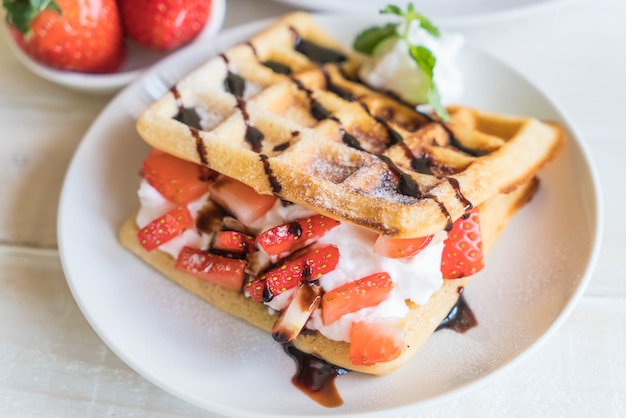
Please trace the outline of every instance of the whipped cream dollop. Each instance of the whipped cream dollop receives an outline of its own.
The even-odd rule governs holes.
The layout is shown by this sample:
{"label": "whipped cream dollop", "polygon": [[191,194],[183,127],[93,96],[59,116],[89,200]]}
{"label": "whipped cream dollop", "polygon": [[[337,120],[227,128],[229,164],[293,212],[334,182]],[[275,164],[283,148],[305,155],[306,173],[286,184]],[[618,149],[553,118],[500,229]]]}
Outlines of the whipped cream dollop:
{"label": "whipped cream dollop", "polygon": [[[442,103],[448,105],[458,100],[463,90],[463,81],[462,74],[456,62],[456,58],[464,43],[464,39],[461,35],[441,32],[439,37],[435,37],[421,27],[418,21],[412,20],[409,25],[406,40],[402,38],[391,38],[378,47],[373,56],[365,61],[359,71],[359,77],[366,83],[375,88],[392,92],[406,102],[416,105],[428,103],[428,95],[431,85],[429,78],[418,66],[414,59],[409,55],[409,45],[421,45],[429,49],[436,59],[433,75],[434,82],[439,91]],[[406,24],[400,24],[397,29],[397,33],[404,33]]]}
{"label": "whipped cream dollop", "polygon": [[[378,234],[363,228],[346,223],[342,223],[321,237],[319,242],[338,246],[340,256],[336,269],[322,276],[319,280],[320,285],[324,291],[329,291],[346,283],[380,272],[387,272],[395,283],[388,299],[376,306],[362,309],[344,316],[331,324],[323,324],[320,308],[315,311],[307,324],[308,328],[318,331],[329,339],[349,342],[349,332],[352,321],[380,318],[403,318],[408,312],[407,300],[424,305],[443,283],[440,267],[444,241],[447,235],[444,231],[437,234],[426,248],[410,259],[396,259],[385,257],[374,252],[374,244]],[[146,180],[142,180],[138,191],[140,207],[136,217],[136,223],[140,228],[175,208],[175,204],[167,200],[152,186]],[[298,204],[284,205],[278,199],[276,204],[262,217],[249,226],[253,230],[258,232],[316,213]],[[184,246],[202,249],[208,249],[211,241],[211,235],[202,233],[193,228],[158,247],[158,249],[176,258]],[[282,293],[267,303],[268,308],[274,311],[280,311],[286,308],[296,288]],[[208,193],[191,202],[187,206],[194,221],[209,197]]]}

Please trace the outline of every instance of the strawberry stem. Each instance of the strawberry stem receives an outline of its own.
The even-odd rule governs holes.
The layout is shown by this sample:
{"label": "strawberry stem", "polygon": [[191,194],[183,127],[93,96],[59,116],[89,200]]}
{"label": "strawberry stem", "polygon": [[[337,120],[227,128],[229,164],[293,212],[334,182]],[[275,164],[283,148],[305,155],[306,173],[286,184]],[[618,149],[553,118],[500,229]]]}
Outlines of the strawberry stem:
{"label": "strawberry stem", "polygon": [[6,19],[9,24],[14,27],[20,32],[27,35],[31,30],[31,24],[36,17],[44,10],[52,10],[62,15],[62,11],[58,4],[53,0],[3,0],[2,3],[6,11]]}

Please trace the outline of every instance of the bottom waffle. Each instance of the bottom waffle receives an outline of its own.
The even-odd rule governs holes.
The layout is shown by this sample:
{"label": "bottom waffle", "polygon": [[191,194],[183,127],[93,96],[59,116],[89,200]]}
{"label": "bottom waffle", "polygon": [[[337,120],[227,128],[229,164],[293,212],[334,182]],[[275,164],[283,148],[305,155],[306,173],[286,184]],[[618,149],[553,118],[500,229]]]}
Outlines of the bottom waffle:
{"label": "bottom waffle", "polygon": [[[331,340],[318,333],[302,333],[293,343],[296,348],[319,357],[339,367],[375,375],[384,375],[398,368],[410,358],[436,329],[459,299],[460,294],[471,276],[460,279],[445,280],[443,286],[432,296],[427,304],[423,305],[410,304],[409,312],[405,319],[405,329],[407,348],[401,356],[391,361],[368,366],[354,366],[349,359],[349,343]],[[119,232],[119,238],[123,245],[137,255],[148,264],[185,289],[222,310],[262,329],[270,332],[277,318],[277,314],[272,314],[265,305],[254,301],[239,292],[227,289],[184,273],[174,268],[174,259],[167,254],[159,251],[148,252],[142,248],[137,238],[138,229],[134,215],[123,224]],[[481,231],[484,251],[488,252],[515,212],[530,200],[537,188],[538,181],[534,179],[520,186],[510,193],[497,195],[480,205]]]}

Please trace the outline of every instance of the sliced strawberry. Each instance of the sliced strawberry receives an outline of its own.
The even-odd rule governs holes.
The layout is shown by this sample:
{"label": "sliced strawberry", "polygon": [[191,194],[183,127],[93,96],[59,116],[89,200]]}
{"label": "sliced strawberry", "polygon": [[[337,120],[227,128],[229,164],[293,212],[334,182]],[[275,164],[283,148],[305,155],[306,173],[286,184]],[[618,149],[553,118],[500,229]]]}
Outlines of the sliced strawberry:
{"label": "sliced strawberry", "polygon": [[213,200],[231,213],[240,221],[245,225],[249,225],[269,211],[276,201],[276,197],[272,195],[263,195],[258,193],[252,188],[238,181],[226,176],[219,176],[215,182],[210,185],[209,189]]}
{"label": "sliced strawberry", "polygon": [[264,302],[264,294],[266,287],[266,283],[264,279],[262,280],[257,278],[253,278],[245,283],[244,290],[248,292],[251,299],[257,302]]}
{"label": "sliced strawberry", "polygon": [[237,231],[216,231],[213,236],[212,244],[212,248],[221,252],[241,255],[257,251],[255,238],[251,236]]}
{"label": "sliced strawberry", "polygon": [[263,232],[257,237],[257,241],[262,248],[268,253],[272,255],[280,255],[293,252],[310,244],[320,238],[327,232],[340,224],[340,222],[331,218],[319,214],[303,218],[271,228]]}
{"label": "sliced strawberry", "polygon": [[322,317],[324,324],[329,324],[335,321],[345,314],[357,311],[363,308],[375,306],[388,298],[393,287],[393,283],[389,275],[385,272],[380,272],[345,284],[325,293],[322,300]]}
{"label": "sliced strawberry", "polygon": [[448,236],[444,243],[444,247],[441,264],[441,269],[444,279],[455,279],[475,274],[484,267],[483,258],[482,242],[478,209],[475,209],[470,212],[468,217],[463,217],[454,222],[452,229],[448,232]]}
{"label": "sliced strawberry", "polygon": [[175,265],[176,269],[202,279],[236,291],[240,291],[244,282],[245,274],[245,260],[234,259],[208,253],[205,251],[189,247],[184,247],[177,258]]}
{"label": "sliced strawberry", "polygon": [[339,251],[337,247],[333,245],[325,245],[304,250],[304,253],[299,253],[294,256],[284,260],[281,264],[271,269],[258,278],[265,281],[270,297],[276,296],[287,290],[296,286],[301,281],[312,281],[317,279],[324,274],[334,270],[337,264],[339,256]]}
{"label": "sliced strawberry", "polygon": [[409,258],[415,256],[425,248],[426,248],[433,238],[433,235],[422,237],[405,239],[401,238],[392,239],[379,235],[374,245],[374,252],[383,256],[390,258]]}
{"label": "sliced strawberry", "polygon": [[280,343],[284,343],[292,341],[297,337],[305,325],[312,313],[319,305],[320,299],[321,288],[318,284],[307,282],[301,282],[295,292],[293,297],[286,309],[283,310],[274,325],[271,332],[274,339]]}
{"label": "sliced strawberry", "polygon": [[179,206],[164,215],[152,221],[147,225],[138,231],[138,241],[145,250],[150,251],[169,241],[184,232],[185,230],[194,226],[194,221],[189,211],[186,206]]}
{"label": "sliced strawberry", "polygon": [[148,155],[141,168],[140,174],[147,182],[161,193],[166,199],[179,204],[187,203],[198,198],[207,192],[209,182],[215,175],[216,173],[205,167],[195,163],[180,159],[171,155],[155,149],[153,149]]}
{"label": "sliced strawberry", "polygon": [[382,318],[372,322],[353,322],[350,329],[350,351],[349,356],[352,364],[357,365],[370,366],[378,363],[390,361],[400,356],[407,347],[405,339],[405,335],[403,323],[402,319],[390,318]]}

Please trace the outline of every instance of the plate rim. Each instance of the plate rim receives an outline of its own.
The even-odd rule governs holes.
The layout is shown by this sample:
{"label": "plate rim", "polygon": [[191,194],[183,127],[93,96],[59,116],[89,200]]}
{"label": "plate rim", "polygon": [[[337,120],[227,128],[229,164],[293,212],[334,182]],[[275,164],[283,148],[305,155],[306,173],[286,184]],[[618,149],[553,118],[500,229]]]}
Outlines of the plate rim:
{"label": "plate rim", "polygon": [[[449,14],[427,13],[429,17],[443,25],[456,26],[471,26],[490,23],[503,22],[518,19],[528,18],[543,13],[550,12],[580,0],[543,0],[543,1],[490,12],[472,12],[461,15],[458,12]],[[367,14],[367,13],[347,7],[326,8],[312,6],[308,0],[272,0],[272,1],[293,7],[304,8],[319,13],[358,13]]]}
{"label": "plate rim", "polygon": [[[555,333],[567,319],[589,284],[599,256],[604,224],[604,206],[598,173],[587,144],[572,118],[566,113],[562,106],[539,85],[524,74],[515,69],[503,60],[473,45],[466,46],[496,61],[533,87],[564,121],[580,152],[589,174],[594,200],[593,242],[580,283],[551,325],[534,341],[514,357],[489,373],[442,394],[420,401],[377,411],[357,413],[342,413],[337,410],[328,410],[328,415],[339,415],[348,417],[371,416],[383,413],[404,413],[440,404],[481,387],[519,364]],[[170,62],[189,52],[185,52],[196,48],[192,45],[180,50],[169,56],[151,68],[142,76],[118,93],[105,107],[90,126],[76,150],[68,167],[61,192],[57,219],[59,251],[62,266],[70,289],[83,315],[104,343],[127,365],[156,386],[191,404],[213,412],[229,414],[236,413],[243,416],[272,416],[258,413],[252,414],[227,407],[208,409],[206,404],[199,404],[191,397],[160,381],[149,372],[138,367],[135,362],[122,353],[102,335],[100,328],[88,314],[79,298],[69,273],[70,267],[62,235],[65,228],[63,219],[68,191],[67,181],[76,165],[76,161],[86,143],[85,139],[91,135],[95,125],[107,111],[126,95],[139,93],[144,81],[167,68]],[[268,18],[232,27],[222,32],[215,38],[218,43],[220,39],[235,37],[236,33],[252,31],[276,19]],[[341,19],[350,17],[332,13],[312,13],[315,17],[323,19],[330,17]],[[186,72],[193,70],[192,66],[186,66]],[[296,415],[302,417],[315,415]]]}

